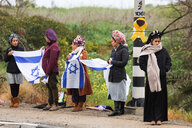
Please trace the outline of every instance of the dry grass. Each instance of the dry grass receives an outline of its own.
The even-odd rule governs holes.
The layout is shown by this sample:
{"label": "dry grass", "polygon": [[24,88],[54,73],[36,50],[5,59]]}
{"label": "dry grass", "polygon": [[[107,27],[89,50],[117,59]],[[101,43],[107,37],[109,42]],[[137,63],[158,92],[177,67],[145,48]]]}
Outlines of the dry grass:
{"label": "dry grass", "polygon": [[[30,16],[34,16],[36,15],[46,17],[51,19],[55,21],[58,21],[64,23],[75,24],[79,24],[83,23],[87,24],[92,23],[104,21],[102,22],[109,22],[114,24],[115,25],[116,23],[120,23],[125,27],[130,26],[128,25],[132,26],[133,22],[134,14],[134,10],[132,9],[114,9],[108,8],[88,7],[80,7],[82,8],[64,9],[57,8],[47,9],[43,8],[31,9],[26,10],[26,14]],[[159,29],[163,28],[171,21],[172,21],[170,17],[171,7],[167,6],[161,6],[157,8],[146,8],[146,13],[145,17],[148,24],[148,30]],[[158,12],[156,11],[154,10],[158,10]]]}
{"label": "dry grass", "polygon": [[[41,94],[41,92],[37,91],[37,90],[34,85],[31,84],[25,81],[24,82],[21,86],[20,84],[20,88],[19,97],[21,102],[35,104],[39,104],[46,103],[47,101],[47,97],[49,96],[45,96],[48,94]],[[11,97],[10,87],[8,83],[5,81],[2,86],[1,89],[0,99],[7,100],[9,100]]]}
{"label": "dry grass", "polygon": [[103,21],[116,23],[120,22],[124,24],[125,26],[127,23],[131,23],[133,18],[133,13],[132,11],[134,10],[123,10],[115,9],[97,8],[86,7],[82,8],[66,9],[35,9],[27,10],[26,13],[27,14],[30,16],[39,15],[45,17],[64,23],[76,24],[85,23],[92,23],[100,21]]}
{"label": "dry grass", "polygon": [[[73,24],[83,24],[81,23],[87,24],[104,21],[102,22],[109,22],[114,24],[119,23],[126,27],[129,25],[132,26],[133,23],[134,11],[133,9],[114,9],[108,8],[88,7],[80,7],[82,8],[64,9],[56,8],[48,9],[44,8],[28,9],[25,12],[26,15],[31,16],[42,16],[62,23]],[[169,13],[167,14],[168,9],[169,11],[169,7],[160,7],[156,10],[159,12],[153,11],[157,9],[153,8],[146,8],[146,18],[148,25],[148,29],[158,29],[164,27],[169,23]],[[14,15],[15,12],[14,9],[7,9],[9,13]]]}
{"label": "dry grass", "polygon": [[169,109],[168,111],[168,115],[169,119],[176,120],[183,120],[187,122],[192,122],[192,114],[188,113],[183,109],[178,109],[180,110],[176,109]]}

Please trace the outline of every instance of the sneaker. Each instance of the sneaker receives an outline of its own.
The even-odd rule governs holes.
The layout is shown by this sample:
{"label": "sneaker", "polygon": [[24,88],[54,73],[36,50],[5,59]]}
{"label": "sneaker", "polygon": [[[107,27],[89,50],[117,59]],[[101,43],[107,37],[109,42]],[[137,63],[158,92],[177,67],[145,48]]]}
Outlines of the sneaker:
{"label": "sneaker", "polygon": [[58,106],[54,105],[48,110],[51,111],[55,111],[59,110]]}
{"label": "sneaker", "polygon": [[44,111],[48,110],[52,107],[48,104],[47,106],[43,108]]}

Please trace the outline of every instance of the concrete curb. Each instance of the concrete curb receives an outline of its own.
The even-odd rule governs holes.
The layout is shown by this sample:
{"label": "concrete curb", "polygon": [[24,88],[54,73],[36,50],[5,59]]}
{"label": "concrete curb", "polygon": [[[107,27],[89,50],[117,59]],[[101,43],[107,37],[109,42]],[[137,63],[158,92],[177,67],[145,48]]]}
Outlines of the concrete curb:
{"label": "concrete curb", "polygon": [[41,124],[27,123],[23,123],[9,122],[0,122],[0,126],[4,126],[2,125],[7,126],[19,126],[19,128],[25,127],[36,128],[63,128],[65,127],[60,127],[48,125]]}

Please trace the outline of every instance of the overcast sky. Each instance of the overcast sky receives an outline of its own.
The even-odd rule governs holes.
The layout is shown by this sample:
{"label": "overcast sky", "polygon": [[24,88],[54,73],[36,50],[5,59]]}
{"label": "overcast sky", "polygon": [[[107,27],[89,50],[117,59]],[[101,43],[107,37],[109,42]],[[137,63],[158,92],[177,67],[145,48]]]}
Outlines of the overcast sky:
{"label": "overcast sky", "polygon": [[[71,8],[85,6],[91,6],[102,7],[119,8],[121,9],[134,8],[134,0],[35,0],[37,6],[40,7],[44,6],[45,7],[53,7],[53,5],[57,7],[67,8]],[[165,5],[175,1],[177,0],[145,0],[146,5],[147,4],[151,4],[155,6],[158,5]],[[9,1],[13,1],[15,0],[11,0]]]}

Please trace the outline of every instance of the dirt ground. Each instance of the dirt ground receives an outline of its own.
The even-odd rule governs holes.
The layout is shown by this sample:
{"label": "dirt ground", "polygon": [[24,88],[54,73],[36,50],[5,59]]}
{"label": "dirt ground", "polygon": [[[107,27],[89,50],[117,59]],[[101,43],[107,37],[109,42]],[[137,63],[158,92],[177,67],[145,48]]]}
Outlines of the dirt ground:
{"label": "dirt ground", "polygon": [[150,127],[155,128],[157,127],[162,128],[192,128],[192,124],[186,123],[182,121],[177,121],[169,120],[168,122],[164,122],[163,125],[159,126],[153,126],[149,124],[151,123],[146,123],[142,121],[142,116],[131,115],[127,114],[120,116],[112,117],[108,117],[109,112],[91,110],[87,110],[87,109],[81,112],[71,112],[72,108],[63,108],[57,111],[44,111],[40,109],[32,108],[36,105],[26,104],[22,103],[19,108],[9,108],[9,103],[7,100],[4,105],[0,105],[0,128],[33,128],[38,126],[20,125],[16,125],[4,124],[1,122],[14,123],[25,123],[46,125],[47,128],[54,128],[54,126],[58,127],[71,128],[152,128]]}

